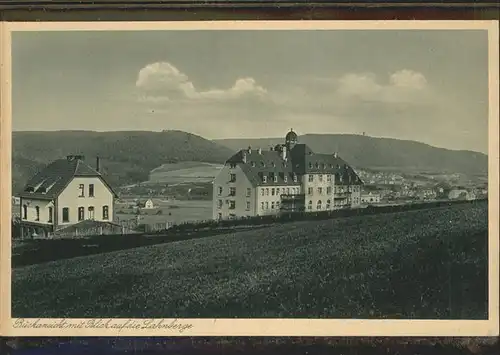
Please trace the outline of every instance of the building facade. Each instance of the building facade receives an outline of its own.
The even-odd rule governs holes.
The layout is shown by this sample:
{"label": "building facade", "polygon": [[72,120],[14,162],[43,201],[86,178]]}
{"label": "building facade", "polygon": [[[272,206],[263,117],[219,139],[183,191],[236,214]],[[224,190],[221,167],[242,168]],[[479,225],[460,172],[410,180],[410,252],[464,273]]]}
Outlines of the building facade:
{"label": "building facade", "polygon": [[248,217],[282,213],[307,211],[311,212],[359,207],[361,203],[361,191],[362,181],[353,169],[336,154],[322,154],[314,153],[307,145],[298,143],[298,138],[295,132],[291,131],[286,135],[284,144],[280,144],[267,151],[249,148],[241,150],[229,158],[213,182],[213,219],[222,219]]}
{"label": "building facade", "polygon": [[361,196],[361,203],[364,204],[373,204],[380,203],[381,201],[380,194],[372,192],[368,192],[366,193],[362,193]]}
{"label": "building facade", "polygon": [[99,171],[99,159],[97,159],[97,166],[95,170],[84,162],[84,157],[80,155],[70,155],[63,159],[57,160],[50,164],[29,180],[20,196],[20,228],[22,237],[45,236],[50,236],[60,230],[84,221],[113,222],[115,193]]}

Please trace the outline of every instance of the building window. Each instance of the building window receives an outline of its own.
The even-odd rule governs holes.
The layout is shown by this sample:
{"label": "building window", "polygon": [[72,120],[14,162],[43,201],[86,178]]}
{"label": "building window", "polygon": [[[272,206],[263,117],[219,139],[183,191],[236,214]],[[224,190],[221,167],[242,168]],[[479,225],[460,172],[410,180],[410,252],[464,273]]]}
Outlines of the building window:
{"label": "building window", "polygon": [[255,163],[253,160],[251,163],[252,168],[253,167],[255,167]]}
{"label": "building window", "polygon": [[62,222],[68,222],[70,221],[69,216],[69,208],[66,207],[62,209]]}
{"label": "building window", "polygon": [[84,184],[80,184],[79,187],[79,197],[83,197],[85,196],[84,191]]}
{"label": "building window", "polygon": [[317,210],[321,210],[322,206],[322,201],[320,200],[318,200],[317,205]]}
{"label": "building window", "polygon": [[313,182],[314,180],[314,175],[310,174],[309,173],[308,180],[309,182]]}
{"label": "building window", "polygon": [[321,196],[323,189],[322,191],[322,187],[318,187],[317,190],[318,190],[318,194],[320,194]]}
{"label": "building window", "polygon": [[247,188],[246,196],[249,197],[251,196],[251,188]]}
{"label": "building window", "polygon": [[231,187],[230,190],[230,194],[228,195],[232,196],[235,196],[236,194],[236,189],[235,187]]}
{"label": "building window", "polygon": [[266,196],[269,196],[269,188],[266,188]]}
{"label": "building window", "polygon": [[275,202],[273,202],[275,201],[271,202],[271,209],[274,210],[275,206]]}
{"label": "building window", "polygon": [[230,182],[236,182],[236,174],[230,174]]}
{"label": "building window", "polygon": [[223,204],[223,201],[222,200],[218,200],[217,207],[219,209],[221,209]]}
{"label": "building window", "polygon": [[231,200],[230,203],[230,207],[228,208],[233,209],[237,208],[236,207],[235,202],[237,201]]}
{"label": "building window", "polygon": [[284,175],[284,182],[287,183],[287,175]]}
{"label": "building window", "polygon": [[94,184],[89,184],[89,197],[94,197]]}
{"label": "building window", "polygon": [[263,202],[261,202],[261,208],[263,211],[265,207],[265,203]]}
{"label": "building window", "polygon": [[276,201],[276,206],[275,204],[276,209],[279,209],[280,207],[280,202],[278,201]]}
{"label": "building window", "polygon": [[312,202],[311,199],[308,203],[308,210],[312,210]]}
{"label": "building window", "polygon": [[222,218],[222,213],[218,213],[218,219],[221,220]]}
{"label": "building window", "polygon": [[308,189],[308,195],[312,195],[313,193],[313,189],[314,188],[310,187]]}
{"label": "building window", "polygon": [[331,176],[329,173],[327,176],[327,182],[331,182]]}
{"label": "building window", "polygon": [[35,207],[36,215],[36,219],[34,220],[39,221],[40,219],[40,207],[38,206]]}
{"label": "building window", "polygon": [[271,191],[271,195],[274,196],[275,196],[275,188],[272,188]]}
{"label": "building window", "polygon": [[109,207],[107,206],[103,206],[102,209],[102,219],[104,220],[108,220],[109,218]]}
{"label": "building window", "polygon": [[95,217],[94,212],[94,208],[93,206],[89,206],[88,208],[88,212],[89,218],[90,220],[94,220]]}
{"label": "building window", "polygon": [[265,194],[265,190],[263,187],[261,190],[261,196],[264,196]]}
{"label": "building window", "polygon": [[79,207],[78,210],[78,221],[80,221],[84,220],[84,207]]}
{"label": "building window", "polygon": [[246,210],[249,211],[250,209],[250,203],[248,200],[246,203]]}
{"label": "building window", "polygon": [[290,188],[287,188],[286,191],[287,194],[290,194]]}
{"label": "building window", "polygon": [[326,208],[328,211],[331,207],[331,200],[327,200],[326,204]]}
{"label": "building window", "polygon": [[269,203],[267,200],[265,203],[265,209],[268,210],[269,208]]}
{"label": "building window", "polygon": [[332,188],[331,187],[327,187],[327,193],[328,195],[332,193]]}
{"label": "building window", "polygon": [[48,222],[51,223],[53,222],[53,207],[48,207]]}
{"label": "building window", "polygon": [[22,207],[23,211],[21,212],[23,213],[22,216],[23,219],[27,219],[27,206],[25,203]]}
{"label": "building window", "polygon": [[266,183],[267,183],[267,176],[265,175],[263,175],[263,182]]}
{"label": "building window", "polygon": [[236,163],[230,163],[230,168],[232,169],[236,168]]}
{"label": "building window", "polygon": [[323,176],[321,173],[319,176],[319,181],[322,182],[323,180]]}
{"label": "building window", "polygon": [[218,194],[219,196],[222,195],[223,191],[223,188],[222,187],[218,187]]}
{"label": "building window", "polygon": [[280,193],[280,188],[276,188],[276,195],[278,195],[279,197]]}

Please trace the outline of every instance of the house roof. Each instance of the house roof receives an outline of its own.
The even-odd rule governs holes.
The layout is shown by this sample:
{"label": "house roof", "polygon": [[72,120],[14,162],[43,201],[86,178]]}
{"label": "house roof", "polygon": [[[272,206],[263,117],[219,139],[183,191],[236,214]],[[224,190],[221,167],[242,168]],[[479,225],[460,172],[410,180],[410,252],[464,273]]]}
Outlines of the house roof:
{"label": "house roof", "polygon": [[[322,154],[315,153],[305,144],[297,144],[288,152],[286,152],[286,161],[282,157],[282,152],[283,146],[279,147],[277,146],[272,150],[243,149],[236,153],[226,161],[226,164],[234,164],[239,165],[253,186],[262,185],[270,186],[277,185],[299,185],[300,181],[294,182],[293,177],[296,175],[300,180],[300,176],[306,174],[331,174],[335,175],[336,184],[342,185],[344,184],[359,185],[363,183],[352,167],[349,166],[346,162],[336,155]],[[264,183],[264,176],[268,177],[266,183]],[[274,177],[277,176],[276,183]],[[286,183],[285,176],[287,177]]]}
{"label": "house roof", "polygon": [[25,186],[23,192],[18,196],[25,198],[50,199],[57,198],[60,194],[72,180],[75,177],[80,177],[84,176],[91,177],[99,177],[115,196],[118,196],[101,174],[87,164],[79,157],[72,159],[69,158],[56,160],[48,165],[29,180]]}

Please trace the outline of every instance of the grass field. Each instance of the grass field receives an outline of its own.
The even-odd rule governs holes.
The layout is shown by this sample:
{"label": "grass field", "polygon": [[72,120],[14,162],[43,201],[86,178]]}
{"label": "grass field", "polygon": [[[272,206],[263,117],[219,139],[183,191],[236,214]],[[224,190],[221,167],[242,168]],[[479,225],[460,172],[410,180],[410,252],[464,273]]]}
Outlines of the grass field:
{"label": "grass field", "polygon": [[[192,221],[202,221],[212,219],[212,201],[184,201],[180,200],[167,202],[152,198],[156,208],[149,210],[142,210],[141,213],[139,223],[144,224],[151,224],[171,222],[180,223]],[[117,211],[116,216],[121,220],[126,220],[136,218],[136,216],[133,211],[128,209],[126,204],[116,204]],[[155,214],[160,210],[162,214]],[[128,212],[128,214],[119,212]]]}
{"label": "grass field", "polygon": [[219,172],[222,167],[222,164],[214,164],[202,162],[181,162],[179,163],[165,164],[152,170],[149,177],[149,182],[162,183],[168,183],[172,184],[179,183],[202,182],[211,182]]}
{"label": "grass field", "polygon": [[263,229],[90,256],[13,269],[12,297],[14,317],[226,317],[393,318],[487,319],[487,202],[470,204],[399,213],[352,217],[310,222],[295,222]]}

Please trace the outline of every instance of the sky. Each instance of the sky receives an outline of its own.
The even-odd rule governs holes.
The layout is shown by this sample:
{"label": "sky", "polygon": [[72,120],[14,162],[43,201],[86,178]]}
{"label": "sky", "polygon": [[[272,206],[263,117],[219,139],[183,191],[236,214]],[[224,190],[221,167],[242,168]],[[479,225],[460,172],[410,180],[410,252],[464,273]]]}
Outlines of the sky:
{"label": "sky", "polygon": [[105,131],[128,130],[182,130],[210,139],[237,138],[282,137],[292,128],[299,134],[314,133],[355,134],[413,140],[439,147],[487,152],[488,122],[488,49],[487,32],[480,30],[401,30],[229,31],[184,31],[163,30],[159,31],[98,31],[14,32],[12,38],[13,130],[86,130]]}

